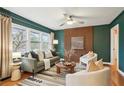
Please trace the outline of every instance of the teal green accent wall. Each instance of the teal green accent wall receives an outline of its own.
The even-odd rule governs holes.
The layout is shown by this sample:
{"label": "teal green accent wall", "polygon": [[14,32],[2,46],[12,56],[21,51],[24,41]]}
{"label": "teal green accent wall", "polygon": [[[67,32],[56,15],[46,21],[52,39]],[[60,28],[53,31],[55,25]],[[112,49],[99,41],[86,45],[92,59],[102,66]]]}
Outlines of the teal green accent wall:
{"label": "teal green accent wall", "polygon": [[59,54],[59,56],[63,58],[64,56],[64,31],[62,30],[57,30],[59,31],[55,31],[55,39],[59,40],[58,41],[58,45],[55,45],[56,49],[56,50]]}
{"label": "teal green accent wall", "polygon": [[119,24],[119,69],[124,72],[124,11],[117,17],[116,17],[110,25],[111,28],[117,24]]}
{"label": "teal green accent wall", "polygon": [[50,32],[54,32],[55,31],[47,27],[41,25],[37,23],[27,19],[23,17],[12,12],[0,7],[0,14],[6,15],[11,17],[12,18],[12,22],[17,24],[31,28],[45,32],[50,33]]}
{"label": "teal green accent wall", "polygon": [[99,26],[94,26],[93,29],[93,51],[97,53],[98,55],[98,59],[104,58],[103,59],[103,61],[106,62],[110,62],[110,30],[109,25],[103,25]]}

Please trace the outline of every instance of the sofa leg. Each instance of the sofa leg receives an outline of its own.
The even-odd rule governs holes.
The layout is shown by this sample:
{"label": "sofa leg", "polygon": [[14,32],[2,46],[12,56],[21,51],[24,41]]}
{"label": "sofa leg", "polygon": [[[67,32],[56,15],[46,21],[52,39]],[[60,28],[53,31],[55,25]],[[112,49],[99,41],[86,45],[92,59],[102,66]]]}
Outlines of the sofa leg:
{"label": "sofa leg", "polygon": [[35,75],[34,68],[33,71],[32,77],[34,78]]}

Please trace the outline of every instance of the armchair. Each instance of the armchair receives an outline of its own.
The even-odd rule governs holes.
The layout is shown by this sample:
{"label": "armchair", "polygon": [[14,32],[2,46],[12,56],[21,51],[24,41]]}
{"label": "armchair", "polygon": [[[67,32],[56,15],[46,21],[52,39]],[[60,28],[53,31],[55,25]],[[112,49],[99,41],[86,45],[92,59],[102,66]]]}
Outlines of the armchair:
{"label": "armchair", "polygon": [[88,57],[88,54],[85,55],[80,57],[80,63],[82,63],[89,64],[87,63],[91,62],[97,61],[97,55],[98,54],[94,53],[93,57]]}

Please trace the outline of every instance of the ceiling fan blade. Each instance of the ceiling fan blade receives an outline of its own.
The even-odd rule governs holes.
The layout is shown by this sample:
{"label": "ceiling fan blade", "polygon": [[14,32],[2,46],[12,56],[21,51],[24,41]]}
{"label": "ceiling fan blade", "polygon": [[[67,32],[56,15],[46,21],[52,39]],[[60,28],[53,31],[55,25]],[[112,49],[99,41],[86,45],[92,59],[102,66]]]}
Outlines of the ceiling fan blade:
{"label": "ceiling fan blade", "polygon": [[66,14],[63,14],[65,19],[67,19],[71,16],[69,15],[65,13]]}
{"label": "ceiling fan blade", "polygon": [[84,19],[86,17],[82,16],[70,15],[72,18]]}
{"label": "ceiling fan blade", "polygon": [[66,24],[64,23],[63,23],[58,26],[62,26]]}
{"label": "ceiling fan blade", "polygon": [[69,15],[65,13],[66,14],[62,14],[66,17],[70,16]]}
{"label": "ceiling fan blade", "polygon": [[84,24],[84,21],[77,21],[77,23],[82,24]]}

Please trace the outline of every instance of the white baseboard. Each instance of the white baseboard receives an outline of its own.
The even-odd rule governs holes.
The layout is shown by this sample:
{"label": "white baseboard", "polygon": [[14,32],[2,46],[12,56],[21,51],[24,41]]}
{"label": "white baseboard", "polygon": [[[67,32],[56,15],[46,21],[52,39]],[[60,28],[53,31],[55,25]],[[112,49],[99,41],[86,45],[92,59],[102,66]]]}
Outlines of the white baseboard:
{"label": "white baseboard", "polygon": [[[118,72],[123,76],[124,76],[124,72],[119,69],[118,68]],[[103,62],[103,64],[112,65],[112,63],[108,62]]]}
{"label": "white baseboard", "polygon": [[109,62],[103,62],[103,64],[111,65],[111,63]]}
{"label": "white baseboard", "polygon": [[118,71],[122,76],[124,76],[124,72],[122,72],[119,68]]}

